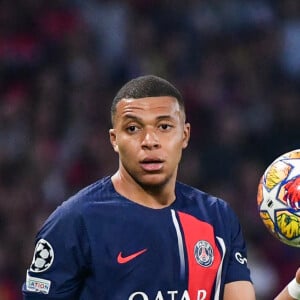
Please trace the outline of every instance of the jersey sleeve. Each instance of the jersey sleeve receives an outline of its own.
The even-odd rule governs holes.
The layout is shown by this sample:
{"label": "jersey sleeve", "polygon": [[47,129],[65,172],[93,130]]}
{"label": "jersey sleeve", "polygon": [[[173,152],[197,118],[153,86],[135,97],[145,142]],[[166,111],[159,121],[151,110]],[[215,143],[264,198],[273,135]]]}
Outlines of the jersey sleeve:
{"label": "jersey sleeve", "polygon": [[79,210],[74,209],[71,205],[65,203],[54,211],[45,223],[39,232],[36,237],[36,244],[32,262],[27,271],[26,278],[22,288],[24,300],[35,299],[47,299],[56,300],[60,299],[69,300],[74,300],[79,299],[80,292],[85,276],[89,269],[89,245],[84,223]]}
{"label": "jersey sleeve", "polygon": [[241,226],[239,221],[235,213],[229,208],[229,216],[228,221],[230,228],[230,244],[227,249],[228,253],[227,252],[228,258],[228,268],[226,274],[225,282],[228,283],[230,282],[243,280],[247,281],[251,281],[250,275],[250,271],[247,265],[247,252],[246,245]]}

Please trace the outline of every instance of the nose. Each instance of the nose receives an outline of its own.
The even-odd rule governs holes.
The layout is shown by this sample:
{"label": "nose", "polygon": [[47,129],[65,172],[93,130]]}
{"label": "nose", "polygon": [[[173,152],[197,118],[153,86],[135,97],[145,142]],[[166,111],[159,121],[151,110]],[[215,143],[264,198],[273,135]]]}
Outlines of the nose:
{"label": "nose", "polygon": [[145,134],[142,141],[142,147],[145,148],[150,149],[155,148],[159,148],[160,144],[159,139],[156,133],[152,130],[147,130],[145,133]]}

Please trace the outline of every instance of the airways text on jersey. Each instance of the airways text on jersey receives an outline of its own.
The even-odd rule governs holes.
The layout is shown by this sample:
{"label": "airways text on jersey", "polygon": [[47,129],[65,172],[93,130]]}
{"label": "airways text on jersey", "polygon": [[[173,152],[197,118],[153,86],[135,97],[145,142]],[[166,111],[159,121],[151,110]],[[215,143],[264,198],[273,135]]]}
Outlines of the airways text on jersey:
{"label": "airways text on jersey", "polygon": [[168,291],[164,293],[162,291],[158,291],[155,297],[156,298],[151,298],[144,292],[139,291],[133,293],[129,296],[128,300],[203,300],[208,299],[206,290],[202,289],[204,290],[198,290],[196,296],[196,298],[192,298],[187,290],[186,289],[183,293],[176,290]]}

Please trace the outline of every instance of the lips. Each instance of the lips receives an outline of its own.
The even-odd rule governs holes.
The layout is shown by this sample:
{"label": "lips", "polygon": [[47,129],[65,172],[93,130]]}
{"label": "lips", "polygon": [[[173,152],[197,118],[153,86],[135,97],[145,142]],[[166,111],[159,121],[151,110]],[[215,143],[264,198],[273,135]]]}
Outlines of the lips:
{"label": "lips", "polygon": [[164,161],[160,159],[152,158],[146,158],[140,162],[140,164],[143,170],[150,172],[159,171],[163,168],[163,165]]}

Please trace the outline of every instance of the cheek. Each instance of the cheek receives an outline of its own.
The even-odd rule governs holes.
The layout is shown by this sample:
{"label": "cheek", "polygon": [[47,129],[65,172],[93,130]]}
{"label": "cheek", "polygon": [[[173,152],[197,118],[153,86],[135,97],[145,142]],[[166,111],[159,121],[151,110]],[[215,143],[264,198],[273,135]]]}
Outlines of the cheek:
{"label": "cheek", "polygon": [[175,151],[180,152],[185,148],[186,148],[187,144],[185,140],[183,138],[181,139],[172,137],[174,138],[172,138],[170,137],[167,142],[169,145],[169,149],[174,151],[175,153]]}
{"label": "cheek", "polygon": [[124,139],[124,140],[118,142],[118,151],[120,156],[123,157],[134,157],[136,156],[136,152],[138,148],[138,144],[132,140],[128,139]]}
{"label": "cheek", "polygon": [[181,159],[182,153],[184,147],[183,146],[182,140],[175,140],[173,139],[171,143],[169,141],[168,146],[169,147],[165,148],[165,149],[168,154],[169,158],[171,158],[174,162],[175,163],[179,163],[180,159]]}

